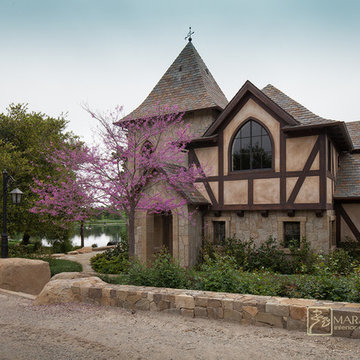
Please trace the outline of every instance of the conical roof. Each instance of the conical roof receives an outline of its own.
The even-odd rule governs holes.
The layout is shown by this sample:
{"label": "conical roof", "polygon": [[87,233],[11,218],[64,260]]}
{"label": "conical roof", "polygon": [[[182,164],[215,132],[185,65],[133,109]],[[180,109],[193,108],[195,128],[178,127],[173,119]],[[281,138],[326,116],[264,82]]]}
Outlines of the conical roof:
{"label": "conical roof", "polygon": [[201,109],[212,108],[217,108],[221,110],[227,105],[228,101],[195,48],[190,40],[142,104],[132,112],[125,117],[128,119],[136,119],[148,116],[154,112],[154,108],[158,105],[171,107],[176,105],[180,112],[192,111]]}

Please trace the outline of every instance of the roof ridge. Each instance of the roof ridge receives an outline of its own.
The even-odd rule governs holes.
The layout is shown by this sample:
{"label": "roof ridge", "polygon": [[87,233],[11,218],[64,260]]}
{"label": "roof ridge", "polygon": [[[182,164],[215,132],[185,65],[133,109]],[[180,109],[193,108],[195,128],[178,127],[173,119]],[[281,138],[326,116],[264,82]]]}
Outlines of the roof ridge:
{"label": "roof ridge", "polygon": [[135,119],[143,117],[150,113],[153,108],[156,104],[166,105],[170,108],[177,106],[179,112],[193,111],[201,109],[212,108],[224,109],[228,102],[224,94],[201,57],[192,43],[188,42],[157,83],[142,103],[138,107],[125,117]]}
{"label": "roof ridge", "polygon": [[314,113],[304,106],[278,89],[272,84],[267,84],[261,91],[290,115],[302,125],[318,124],[322,124],[334,122],[336,120],[327,119],[320,116]]}

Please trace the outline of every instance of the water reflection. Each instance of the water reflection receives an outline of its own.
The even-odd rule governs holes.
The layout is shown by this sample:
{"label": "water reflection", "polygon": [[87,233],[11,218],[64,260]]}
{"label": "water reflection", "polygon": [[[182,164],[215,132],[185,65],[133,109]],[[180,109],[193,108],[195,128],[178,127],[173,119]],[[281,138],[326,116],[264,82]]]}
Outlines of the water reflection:
{"label": "water reflection", "polygon": [[[124,231],[124,225],[114,224],[108,224],[94,224],[85,226],[84,234],[84,238],[85,246],[90,246],[93,244],[97,244],[98,247],[102,246],[106,246],[108,242],[116,242],[120,241],[121,237],[121,232]],[[71,239],[73,246],[81,246],[80,228],[76,227],[74,230],[74,234]],[[42,240],[44,245],[48,245],[46,241]]]}

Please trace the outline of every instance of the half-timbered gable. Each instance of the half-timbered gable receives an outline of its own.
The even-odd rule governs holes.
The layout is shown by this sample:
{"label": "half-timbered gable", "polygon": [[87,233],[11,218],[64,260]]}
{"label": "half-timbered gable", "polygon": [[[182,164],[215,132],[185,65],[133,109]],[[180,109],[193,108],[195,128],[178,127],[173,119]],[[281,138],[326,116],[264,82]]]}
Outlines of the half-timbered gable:
{"label": "half-timbered gable", "polygon": [[251,237],[260,243],[269,236],[277,237],[279,245],[284,244],[287,228],[298,229],[298,236],[306,236],[318,250],[326,251],[333,245],[335,222],[333,196],[338,168],[338,154],[342,151],[350,150],[352,145],[344,123],[321,118],[294,101],[270,84],[261,91],[247,81],[217,119],[201,138],[195,139],[190,146],[189,160],[205,167],[208,178],[197,185],[198,190],[213,204],[205,220],[207,224],[207,236],[210,240],[214,236],[218,222],[223,223],[224,236]]}
{"label": "half-timbered gable", "polygon": [[148,214],[137,213],[137,242],[136,253],[144,260],[149,259],[159,246],[165,245],[184,267],[196,264],[198,250],[203,239],[220,244],[225,238],[234,236],[242,240],[252,239],[259,245],[271,236],[277,240],[279,246],[286,249],[293,240],[300,246],[301,238],[306,237],[313,249],[326,252],[347,239],[360,239],[360,122],[348,123],[322,118],[295,101],[272,85],[259,89],[248,80],[229,103],[203,61],[190,41],[145,100],[129,117],[135,119],[146,115],[152,107],[158,104],[169,106],[177,105],[184,114],[185,120],[191,124],[195,139],[188,145],[188,162],[202,167],[206,177],[196,183],[196,188],[185,190],[193,196],[178,195],[189,199],[186,212],[195,214],[193,222],[172,214],[154,217]]}

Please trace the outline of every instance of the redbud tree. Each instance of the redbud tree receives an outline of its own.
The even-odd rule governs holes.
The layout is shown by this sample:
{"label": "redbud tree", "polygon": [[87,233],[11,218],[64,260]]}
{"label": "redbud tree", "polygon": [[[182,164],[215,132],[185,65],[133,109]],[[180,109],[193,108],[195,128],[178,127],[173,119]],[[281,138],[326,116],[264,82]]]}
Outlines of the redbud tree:
{"label": "redbud tree", "polygon": [[[182,113],[178,113],[175,109],[157,107],[155,112],[140,119],[123,118],[122,108],[118,107],[112,112],[103,115],[87,109],[91,116],[97,119],[99,123],[98,133],[99,143],[92,147],[79,146],[74,148],[70,147],[62,149],[68,152],[60,158],[69,160],[66,166],[71,169],[70,173],[76,173],[75,177],[69,177],[69,187],[59,184],[49,192],[62,193],[56,203],[64,214],[72,216],[76,212],[72,206],[69,214],[66,198],[70,203],[76,205],[75,199],[70,196],[69,191],[75,193],[81,200],[78,205],[83,204],[80,208],[84,209],[88,204],[106,206],[110,212],[120,215],[125,221],[127,225],[129,246],[129,255],[133,258],[135,251],[135,217],[136,211],[147,211],[151,213],[159,213],[173,211],[181,214],[181,210],[186,203],[186,199],[178,195],[182,190],[194,187],[195,180],[203,176],[203,171],[195,166],[187,166],[187,156],[186,145],[191,141],[192,137],[189,130],[190,124],[185,124]],[[56,208],[52,203],[57,196],[42,196],[43,212]],[[42,191],[47,192],[45,185]]]}
{"label": "redbud tree", "polygon": [[38,199],[30,210],[30,212],[37,213],[43,221],[51,221],[56,225],[66,228],[75,222],[80,222],[80,226],[81,246],[84,247],[84,221],[88,219],[91,215],[96,201],[96,194],[93,189],[88,183],[89,179],[85,172],[87,160],[86,148],[81,142],[73,141],[70,143],[65,143],[55,148],[53,144],[48,148],[45,157],[45,161],[54,166],[55,170],[52,176],[48,176],[45,180],[34,179],[35,186],[31,186],[31,190],[38,195]]}

